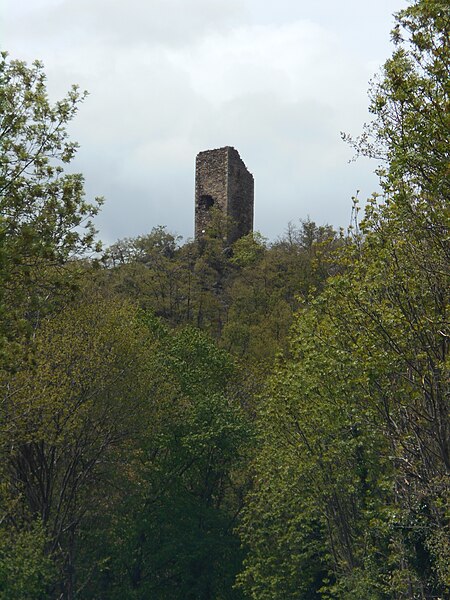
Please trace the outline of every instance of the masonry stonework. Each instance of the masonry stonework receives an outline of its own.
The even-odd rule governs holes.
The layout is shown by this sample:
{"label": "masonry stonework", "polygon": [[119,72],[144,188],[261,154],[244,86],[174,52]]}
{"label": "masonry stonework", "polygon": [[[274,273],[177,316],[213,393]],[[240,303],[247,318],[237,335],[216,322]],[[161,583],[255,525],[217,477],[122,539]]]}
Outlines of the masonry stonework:
{"label": "masonry stonework", "polygon": [[254,189],[254,182],[252,174],[248,171],[237,150],[232,147],[227,147],[200,152],[196,158],[195,213],[195,238],[200,239],[204,234],[209,224],[211,215],[211,208],[216,207],[229,218],[229,223],[226,242],[231,243],[253,231]]}

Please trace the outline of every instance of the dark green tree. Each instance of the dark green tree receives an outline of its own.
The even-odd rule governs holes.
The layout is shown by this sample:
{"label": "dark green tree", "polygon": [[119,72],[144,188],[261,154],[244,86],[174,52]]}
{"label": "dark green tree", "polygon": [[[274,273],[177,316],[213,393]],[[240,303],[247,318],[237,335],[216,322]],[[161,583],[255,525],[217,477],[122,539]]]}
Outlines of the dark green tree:
{"label": "dark green tree", "polygon": [[103,577],[92,590],[92,597],[176,599],[215,600],[241,598],[241,593],[233,588],[235,577],[242,564],[243,553],[234,530],[242,504],[243,489],[247,484],[246,459],[251,446],[252,428],[235,392],[237,371],[229,356],[198,330],[190,328],[171,332],[152,318],[148,321],[152,337],[159,339],[154,355],[154,397],[149,399],[155,407],[151,426],[142,438],[137,460],[128,462],[131,475],[122,507],[109,523],[105,537]]}

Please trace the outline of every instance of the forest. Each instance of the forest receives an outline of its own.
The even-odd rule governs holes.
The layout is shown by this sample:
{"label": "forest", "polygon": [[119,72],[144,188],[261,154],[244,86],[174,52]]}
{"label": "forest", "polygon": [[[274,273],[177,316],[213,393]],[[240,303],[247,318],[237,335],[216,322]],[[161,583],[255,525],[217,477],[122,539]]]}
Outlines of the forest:
{"label": "forest", "polygon": [[94,224],[103,199],[85,200],[83,176],[67,169],[78,149],[66,130],[85,97],[75,85],[54,105],[48,98],[43,64],[28,64],[0,55],[0,596],[4,600],[78,599],[95,600],[379,600],[444,599],[450,596],[448,348],[450,61],[450,9],[445,0],[416,0],[395,15],[394,51],[369,89],[371,119],[357,139],[343,136],[358,155],[374,158],[382,190],[363,203],[354,197],[351,227],[339,230],[303,218],[289,225],[275,242],[255,232],[224,248],[228,224],[220,212],[214,213],[204,239],[184,242],[164,226],[102,248]]}

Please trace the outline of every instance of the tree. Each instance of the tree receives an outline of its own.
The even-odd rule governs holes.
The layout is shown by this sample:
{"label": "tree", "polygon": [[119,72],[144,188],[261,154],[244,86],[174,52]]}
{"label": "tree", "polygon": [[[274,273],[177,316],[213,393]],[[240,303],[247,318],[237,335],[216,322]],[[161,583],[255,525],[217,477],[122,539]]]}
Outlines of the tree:
{"label": "tree", "polygon": [[396,491],[398,504],[403,508],[403,546],[414,544],[417,550],[407,553],[404,562],[414,573],[412,586],[422,586],[424,595],[448,582],[449,549],[442,536],[449,526],[442,507],[443,499],[448,492],[450,463],[448,411],[448,268],[450,256],[448,241],[448,204],[450,193],[449,176],[450,102],[448,80],[450,68],[450,15],[447,2],[419,0],[398,14],[392,37],[396,47],[392,58],[386,62],[382,78],[373,85],[371,109],[376,118],[360,142],[360,150],[371,155],[379,147],[387,163],[379,170],[384,191],[384,203],[373,199],[368,208],[362,229],[372,270],[379,277],[376,292],[370,285],[367,272],[364,283],[365,295],[359,295],[357,303],[376,328],[378,344],[392,355],[392,366],[397,365],[396,380],[385,397],[386,428],[397,459]]}
{"label": "tree", "polygon": [[46,548],[48,541],[45,529],[40,521],[35,521],[29,528],[25,528],[19,531],[8,532],[3,528],[1,532],[0,545],[0,598],[14,600],[30,599],[39,600],[47,597],[48,588],[55,576],[55,571],[52,559],[48,555]]}
{"label": "tree", "polygon": [[119,241],[112,245],[107,251],[103,260],[107,270],[102,273],[103,284],[123,296],[137,301],[142,308],[166,319],[174,325],[186,320],[186,303],[185,282],[190,276],[189,267],[180,258],[180,251],[178,245],[181,237],[167,231],[165,227],[158,226],[152,229],[149,234]]}
{"label": "tree", "polygon": [[62,166],[71,163],[78,145],[68,139],[66,125],[73,118],[86,95],[73,86],[66,97],[52,105],[47,95],[42,64],[37,61],[30,67],[23,62],[8,59],[7,53],[3,52],[0,58],[0,285],[1,291],[0,332],[3,343],[32,326],[49,297],[61,287],[61,266],[71,258],[95,247],[93,226],[89,218],[98,212],[99,198],[92,205],[84,200],[83,179],[80,174],[65,174]]}
{"label": "tree", "polygon": [[365,405],[363,363],[353,355],[343,325],[336,324],[335,304],[343,290],[342,284],[324,298],[326,292],[295,316],[287,361],[280,359],[267,385],[259,412],[260,447],[255,460],[255,486],[247,499],[241,531],[249,550],[240,582],[253,598],[272,600],[279,598],[385,598],[383,562],[380,558],[385,540],[373,526],[386,502],[385,478],[389,472],[389,464],[384,455],[385,442],[379,430],[373,427],[372,407]]}
{"label": "tree", "polygon": [[379,168],[384,195],[370,200],[359,230],[341,249],[342,273],[332,278],[311,306],[295,315],[288,359],[277,367],[263,406],[261,422],[262,449],[255,465],[257,485],[249,500],[242,533],[251,550],[241,582],[254,598],[298,597],[429,599],[449,595],[448,497],[449,481],[448,365],[448,206],[449,116],[448,77],[450,62],[448,35],[450,18],[447,3],[419,0],[396,15],[397,25],[393,33],[397,48],[372,90],[372,111],[376,117],[356,146],[360,151],[387,161]]}
{"label": "tree", "polygon": [[[126,446],[131,462],[134,449],[133,436],[140,440],[142,431],[150,426],[153,405],[148,398],[152,340],[146,336],[137,317],[135,309],[128,304],[102,298],[92,293],[84,298],[78,298],[77,306],[66,306],[64,311],[44,320],[35,335],[31,360],[9,377],[7,389],[2,399],[3,417],[0,432],[2,463],[1,472],[4,483],[1,496],[3,532],[24,532],[36,522],[43,524],[47,538],[46,551],[58,568],[53,588],[71,599],[83,582],[83,573],[78,569],[77,542],[87,519],[95,519],[104,509],[102,499],[109,480],[122,460],[121,449]],[[110,494],[108,510],[113,511],[115,495]]]}
{"label": "tree", "polygon": [[381,75],[373,81],[370,90],[370,110],[375,116],[374,120],[366,126],[362,136],[353,141],[349,136],[343,136],[352,142],[358,153],[383,160],[385,164],[379,170],[383,186],[387,194],[406,193],[411,201],[428,194],[444,203],[448,200],[450,188],[448,173],[448,142],[450,126],[448,78],[449,74],[450,48],[448,35],[450,18],[447,3],[442,0],[416,0],[411,6],[396,14],[396,24],[392,32],[392,39],[396,48],[392,57],[384,65]]}
{"label": "tree", "polygon": [[154,395],[151,400],[156,408],[151,425],[142,437],[137,461],[128,460],[129,486],[123,496],[122,507],[112,517],[106,531],[103,548],[103,577],[88,588],[92,597],[180,599],[190,598],[207,600],[241,598],[241,593],[233,589],[234,578],[240,568],[243,554],[234,527],[242,505],[242,491],[246,483],[245,460],[251,446],[252,428],[249,420],[232,391],[237,389],[237,371],[228,354],[220,349],[203,333],[190,327],[177,331],[170,331],[153,317],[145,316],[148,327],[147,335],[158,340],[153,356],[155,370],[152,375]]}
{"label": "tree", "polygon": [[[67,519],[68,501],[64,491],[60,497],[60,526],[56,525],[53,491],[58,488],[57,480],[61,473],[51,459],[59,442],[48,442],[55,433],[54,420],[58,418],[58,407],[48,404],[54,397],[50,390],[51,384],[40,361],[45,353],[38,343],[46,335],[39,329],[57,309],[70,302],[81,273],[85,272],[84,263],[72,261],[88,251],[99,249],[94,240],[94,230],[90,219],[98,210],[100,199],[91,204],[84,200],[83,179],[80,174],[65,174],[63,166],[71,162],[78,146],[69,140],[66,128],[85,96],[74,85],[66,97],[52,105],[46,92],[44,68],[37,60],[31,67],[20,61],[9,60],[6,52],[0,54],[0,387],[1,401],[0,424],[0,449],[2,457],[1,514],[0,520],[2,528],[0,591],[10,597],[42,597],[54,575],[49,549],[62,540],[55,532]],[[54,348],[54,357],[47,356],[47,366],[57,363],[64,348]]]}
{"label": "tree", "polygon": [[276,353],[286,349],[286,342],[294,311],[303,303],[308,302],[323,286],[327,278],[336,271],[336,262],[332,255],[341,242],[331,226],[319,226],[306,219],[299,228],[290,223],[286,235],[269,246],[259,233],[254,233],[240,239],[233,246],[233,255],[230,261],[234,267],[228,284],[229,310],[221,341],[223,345],[264,372],[271,364]]}

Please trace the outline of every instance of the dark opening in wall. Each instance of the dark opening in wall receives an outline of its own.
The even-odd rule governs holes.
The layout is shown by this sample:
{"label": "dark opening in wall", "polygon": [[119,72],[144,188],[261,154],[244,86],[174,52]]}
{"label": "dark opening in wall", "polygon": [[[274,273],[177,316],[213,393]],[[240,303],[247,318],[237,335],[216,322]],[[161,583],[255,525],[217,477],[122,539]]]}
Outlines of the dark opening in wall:
{"label": "dark opening in wall", "polygon": [[201,195],[199,201],[199,207],[206,210],[210,209],[214,204],[214,200],[212,196],[210,195]]}

